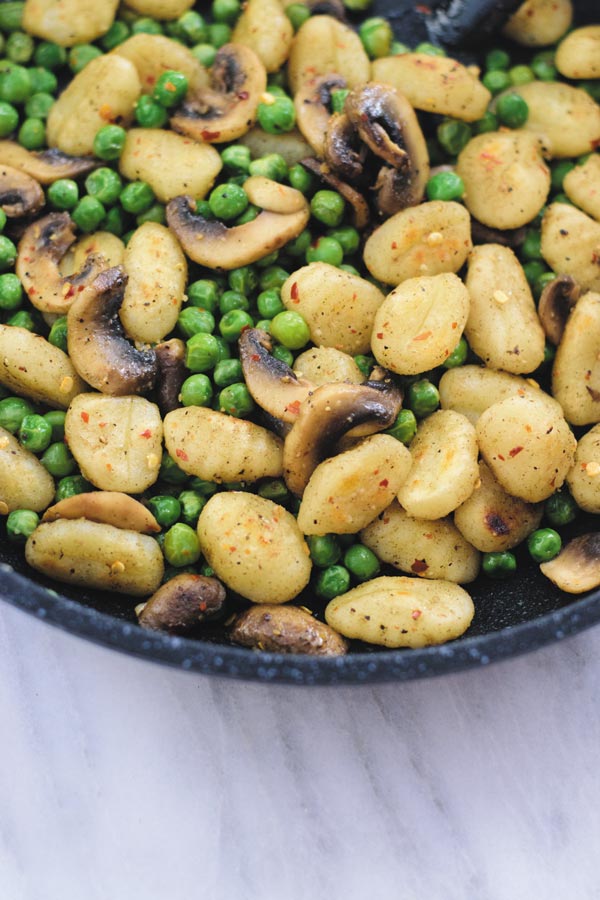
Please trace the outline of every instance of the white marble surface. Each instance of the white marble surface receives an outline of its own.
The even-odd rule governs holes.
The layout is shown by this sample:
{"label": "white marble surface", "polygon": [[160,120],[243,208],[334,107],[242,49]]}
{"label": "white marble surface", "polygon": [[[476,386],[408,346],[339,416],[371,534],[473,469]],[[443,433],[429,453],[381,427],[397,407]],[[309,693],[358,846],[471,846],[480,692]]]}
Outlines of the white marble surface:
{"label": "white marble surface", "polygon": [[591,900],[600,896],[600,627],[526,657],[471,672],[401,685],[312,689],[254,685],[190,675],[138,661],[74,638],[0,603],[0,900],[339,900]]}

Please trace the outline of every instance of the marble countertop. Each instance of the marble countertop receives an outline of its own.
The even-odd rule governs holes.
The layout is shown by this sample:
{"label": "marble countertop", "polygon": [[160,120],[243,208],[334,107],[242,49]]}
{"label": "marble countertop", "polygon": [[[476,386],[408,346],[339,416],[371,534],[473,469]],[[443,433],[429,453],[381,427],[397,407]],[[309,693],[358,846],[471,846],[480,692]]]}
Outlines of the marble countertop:
{"label": "marble countertop", "polygon": [[0,603],[0,896],[5,900],[341,900],[592,900],[600,897],[600,875],[597,852],[600,841],[600,627],[529,655],[477,670],[419,682],[356,687],[310,688],[249,684],[192,675],[139,661],[71,636]]}

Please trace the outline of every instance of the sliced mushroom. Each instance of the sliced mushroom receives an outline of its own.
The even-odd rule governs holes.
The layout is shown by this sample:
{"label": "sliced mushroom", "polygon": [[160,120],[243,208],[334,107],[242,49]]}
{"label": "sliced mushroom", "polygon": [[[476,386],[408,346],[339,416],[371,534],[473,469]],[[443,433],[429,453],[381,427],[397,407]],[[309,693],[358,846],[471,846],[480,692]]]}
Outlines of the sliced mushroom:
{"label": "sliced mushroom", "polygon": [[500,230],[485,225],[471,215],[471,232],[473,244],[495,243],[513,248],[517,248],[524,242],[527,230],[525,226],[513,229]]}
{"label": "sliced mushroom", "polygon": [[368,225],[370,217],[370,213],[368,205],[362,194],[358,191],[329,171],[327,164],[321,163],[317,160],[313,158],[306,158],[301,161],[301,164],[315,174],[325,183],[336,189],[353,208],[353,223],[357,229],[362,230]]}
{"label": "sliced mushroom", "polygon": [[66,178],[75,178],[90,171],[102,163],[93,157],[73,157],[57,149],[50,149],[42,151],[30,151],[14,141],[6,140],[0,140],[0,165],[8,165],[20,170],[33,178],[42,185],[48,185],[59,179]]}
{"label": "sliced mushroom", "polygon": [[74,226],[68,213],[51,213],[27,227],[19,243],[15,270],[33,306],[43,312],[64,315],[72,304],[76,296],[86,289],[94,279],[107,265],[103,257],[97,254],[90,254],[78,273],[67,276],[60,275],[59,263],[69,248],[75,241]]}
{"label": "sliced mushroom", "polygon": [[181,574],[171,579],[159,588],[146,603],[136,608],[139,623],[142,627],[154,630],[163,630],[176,633],[185,633],[195,628],[221,611],[226,598],[225,587],[215,578],[192,574]]}
{"label": "sliced mushroom", "polygon": [[330,116],[323,143],[323,155],[327,164],[342,178],[355,180],[361,178],[363,174],[366,154],[366,149],[358,137],[355,127],[346,114],[337,114]]}
{"label": "sliced mushroom", "polygon": [[344,4],[339,0],[308,0],[307,5],[311,12],[311,16],[322,15],[327,15],[334,18],[346,25],[348,21]]}
{"label": "sliced mushroom", "polygon": [[553,559],[540,565],[541,572],[547,577],[560,589],[568,593],[578,594],[596,588],[600,585],[600,533],[588,533],[575,538],[565,545],[559,554]]}
{"label": "sliced mushroom", "polygon": [[303,84],[294,97],[297,125],[303,135],[318,156],[324,156],[324,139],[329,123],[331,115],[331,99],[332,91],[346,88],[346,79],[336,73],[320,76]]}
{"label": "sliced mushroom", "polygon": [[270,415],[284,422],[291,423],[296,421],[301,404],[315,387],[310,381],[300,377],[285,363],[272,355],[272,342],[268,333],[258,328],[248,328],[243,331],[239,341],[239,354],[246,384],[250,393],[259,406]]}
{"label": "sliced mushroom", "polygon": [[178,238],[187,256],[195,262],[210,268],[227,270],[250,264],[281,247],[299,235],[307,223],[310,215],[310,210],[305,198],[299,191],[262,177],[254,176],[245,181],[244,188],[250,201],[263,209],[255,219],[242,225],[229,227],[220,221],[207,219],[197,214],[195,201],[190,196],[179,196],[169,202],[166,209],[167,222]]}
{"label": "sliced mushroom", "polygon": [[143,394],[151,390],[156,382],[158,371],[157,357],[154,350],[137,350],[127,339],[119,317],[119,310],[123,300],[127,277],[123,268],[118,266],[105,270],[98,275],[87,290],[76,298],[68,313],[68,351],[73,364],[81,377],[100,392],[116,396]]}
{"label": "sliced mushroom", "polygon": [[91,491],[63,499],[46,510],[42,521],[54,521],[60,518],[77,519],[81,518],[110,525],[127,530],[148,534],[161,532],[160,526],[150,511],[144,505],[127,494],[113,491]]}
{"label": "sliced mushroom", "polygon": [[548,340],[556,346],[560,343],[568,317],[580,296],[581,288],[570,275],[560,275],[547,284],[543,290],[539,301],[538,312],[539,318]]}
{"label": "sliced mushroom", "polygon": [[352,429],[354,436],[365,436],[388,428],[394,421],[402,404],[402,392],[390,378],[382,381],[368,381],[361,385],[342,383],[327,384],[318,388],[302,403],[295,423],[285,438],[283,456],[284,478],[289,489],[297,496],[301,496],[315,468],[321,461],[332,453],[338,440]]}
{"label": "sliced mushroom", "polygon": [[45,202],[45,196],[38,182],[33,178],[20,170],[7,165],[0,165],[0,206],[8,218],[16,218],[35,214],[42,208]]}
{"label": "sliced mushroom", "polygon": [[257,650],[280,653],[305,654],[319,656],[335,656],[344,655],[348,649],[348,642],[331,627],[317,620],[307,611],[299,607],[261,604],[251,607],[236,617],[230,633],[231,640],[235,643]]}
{"label": "sliced mushroom", "polygon": [[372,81],[351,91],[345,102],[345,112],[361,138],[373,153],[402,174],[393,178],[394,194],[397,204],[393,212],[417,204],[422,200],[429,175],[429,161],[426,143],[414,110],[406,98],[391,86]]}
{"label": "sliced mushroom", "polygon": [[235,140],[245,134],[254,123],[258,107],[267,85],[267,74],[262,62],[250,47],[240,44],[229,43],[221,47],[217,53],[211,71],[211,87],[202,89],[188,97],[170,120],[172,129],[204,143],[220,143]]}
{"label": "sliced mushroom", "polygon": [[182,385],[187,375],[187,371],[185,367],[185,344],[181,339],[174,338],[156,345],[154,349],[157,357],[158,371],[156,395],[156,401],[163,417],[169,412],[182,406],[179,397]]}

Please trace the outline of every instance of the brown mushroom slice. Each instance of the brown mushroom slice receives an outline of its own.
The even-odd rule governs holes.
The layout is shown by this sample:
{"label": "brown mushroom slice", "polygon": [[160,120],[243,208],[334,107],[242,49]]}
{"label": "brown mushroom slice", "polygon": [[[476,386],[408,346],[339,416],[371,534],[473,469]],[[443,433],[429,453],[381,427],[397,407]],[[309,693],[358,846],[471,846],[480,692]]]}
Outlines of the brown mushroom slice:
{"label": "brown mushroom slice", "polygon": [[157,404],[163,417],[169,412],[182,406],[179,398],[182,384],[187,376],[187,371],[185,367],[185,355],[186,349],[185,344],[181,339],[174,338],[156,345],[154,349],[156,354],[158,369],[156,396]]}
{"label": "brown mushroom slice", "polygon": [[541,294],[538,307],[538,315],[546,336],[551,343],[558,347],[561,340],[568,317],[580,296],[581,288],[570,275],[559,275],[544,288]]}
{"label": "brown mushroom slice", "polygon": [[321,15],[327,15],[345,24],[348,24],[345,5],[339,0],[309,0],[306,4],[310,10],[312,16]]}
{"label": "brown mushroom slice", "polygon": [[473,244],[495,243],[515,249],[523,244],[527,231],[526,227],[522,226],[518,228],[502,230],[490,227],[485,225],[471,215],[471,234]]}
{"label": "brown mushroom slice", "polygon": [[327,384],[318,388],[301,404],[296,421],[285,438],[283,453],[284,478],[289,489],[298,496],[302,495],[311,475],[319,463],[333,452],[338,441],[352,429],[354,436],[365,436],[388,428],[395,420],[402,404],[402,391],[390,380],[383,381],[369,381],[360,385],[344,383]]}
{"label": "brown mushroom slice", "polygon": [[166,208],[167,223],[179,240],[187,256],[193,261],[210,268],[228,270],[250,264],[278,249],[298,236],[307,224],[311,212],[305,198],[299,191],[265,178],[256,176],[248,179],[243,186],[251,202],[263,208],[255,219],[242,225],[229,227],[219,220],[209,220],[197,214],[195,201],[187,195],[177,197],[170,201]]}
{"label": "brown mushroom slice", "polygon": [[68,352],[74,366],[80,376],[98,391],[114,396],[142,394],[149,392],[156,382],[158,370],[157,356],[154,350],[138,350],[127,340],[119,315],[127,281],[127,275],[122,267],[118,266],[101,272],[86,291],[77,296],[68,313]]}
{"label": "brown mushroom slice", "polygon": [[553,559],[540,565],[541,572],[547,577],[561,590],[568,593],[577,594],[600,587],[600,533],[588,533],[575,538],[565,545],[559,554]]}
{"label": "brown mushroom slice", "polygon": [[323,182],[329,185],[339,192],[344,199],[350,204],[353,209],[353,224],[359,230],[363,230],[368,225],[370,218],[370,213],[368,205],[365,199],[361,193],[339,178],[328,169],[327,164],[321,163],[312,157],[301,160],[301,164],[310,171],[317,175]]}
{"label": "brown mushroom slice", "polygon": [[236,617],[230,632],[231,640],[235,643],[257,650],[289,654],[304,654],[318,656],[338,656],[346,654],[349,645],[341,635],[328,625],[317,620],[307,610],[293,606],[269,605],[259,604],[251,607]]}
{"label": "brown mushroom slice", "polygon": [[68,213],[51,213],[27,227],[19,243],[15,270],[32,305],[42,312],[64,315],[79,294],[87,288],[98,274],[107,266],[103,257],[97,254],[90,254],[79,272],[72,275],[62,276],[59,269],[60,261],[75,240],[74,225]]}
{"label": "brown mushroom slice", "polygon": [[366,151],[366,147],[360,140],[353,124],[346,114],[335,114],[330,117],[324,137],[322,154],[326,162],[337,174],[343,178],[355,180],[361,177],[363,173]]}
{"label": "brown mushroom slice", "polygon": [[81,518],[110,525],[127,530],[148,534],[161,532],[161,527],[147,507],[127,494],[114,491],[91,491],[63,499],[47,509],[42,518],[43,521],[54,521],[60,518],[77,519]]}
{"label": "brown mushroom slice", "polygon": [[8,218],[17,218],[35,214],[44,206],[45,196],[39,184],[35,179],[18,169],[7,165],[0,165],[0,206]]}
{"label": "brown mushroom slice", "polygon": [[154,630],[162,630],[175,633],[187,633],[220,612],[226,599],[226,590],[217,578],[193,574],[182,574],[174,577],[161,586],[146,603],[136,608],[139,623],[142,627]]}
{"label": "brown mushroom slice", "polygon": [[258,405],[270,415],[283,422],[292,423],[296,421],[301,404],[316,386],[309,381],[300,377],[285,363],[272,355],[272,343],[270,335],[261,329],[249,328],[243,331],[239,341],[239,355],[247,388]]}
{"label": "brown mushroom slice", "polygon": [[324,156],[325,136],[331,116],[331,96],[333,91],[346,88],[346,79],[342,76],[334,73],[320,76],[303,84],[294,97],[294,104],[296,111],[296,119],[298,128],[318,156]]}
{"label": "brown mushroom slice", "polygon": [[169,120],[173,130],[205,143],[220,143],[236,140],[247,132],[255,122],[258,105],[267,88],[267,75],[265,67],[254,51],[245,45],[229,43],[221,47],[217,53],[211,71],[211,87],[202,89],[187,97],[183,104]]}
{"label": "brown mushroom slice", "polygon": [[74,178],[87,173],[101,165],[101,161],[93,157],[77,157],[71,156],[57,149],[50,149],[42,151],[30,151],[14,141],[6,140],[0,140],[0,165],[7,165],[16,168],[35,179],[39,184],[48,185],[59,179],[66,178]]}

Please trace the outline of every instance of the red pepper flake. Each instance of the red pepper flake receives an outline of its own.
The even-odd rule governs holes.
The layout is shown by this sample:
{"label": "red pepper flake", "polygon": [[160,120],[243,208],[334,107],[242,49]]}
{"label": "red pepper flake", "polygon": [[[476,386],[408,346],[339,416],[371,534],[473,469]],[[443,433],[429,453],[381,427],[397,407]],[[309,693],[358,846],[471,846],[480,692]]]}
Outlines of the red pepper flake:
{"label": "red pepper flake", "polygon": [[240,91],[237,95],[238,99],[241,100],[247,100],[250,96],[248,91]]}
{"label": "red pepper flake", "polygon": [[427,331],[418,335],[413,338],[413,341],[423,341],[427,339],[432,336],[432,332],[431,331]]}
{"label": "red pepper flake", "polygon": [[380,340],[384,338],[383,332],[380,332],[376,334],[376,337]]}
{"label": "red pepper flake", "polygon": [[100,117],[105,121],[111,121],[113,116],[113,111],[110,105],[105,103],[100,107],[99,112]]}
{"label": "red pepper flake", "polygon": [[82,411],[80,415],[82,420],[87,424],[89,421],[89,413],[85,411]]}
{"label": "red pepper flake", "polygon": [[599,138],[593,139],[590,143],[592,149],[595,150],[600,148],[600,136]]}
{"label": "red pepper flake", "polygon": [[509,455],[512,459],[513,458],[521,452],[523,451],[524,447],[522,446],[516,446],[510,450]]}
{"label": "red pepper flake", "polygon": [[300,400],[296,400],[286,405],[285,410],[293,415],[297,415],[299,411],[300,405]]}
{"label": "red pepper flake", "polygon": [[391,249],[395,250],[396,248],[397,250],[397,241],[396,243],[395,241],[391,243]]}
{"label": "red pepper flake", "polygon": [[498,454],[498,458],[502,461],[505,461],[505,457],[501,454]]}
{"label": "red pepper flake", "polygon": [[415,9],[415,11],[424,15],[431,15],[431,8],[428,6],[424,4],[416,4]]}
{"label": "red pepper flake", "polygon": [[71,283],[65,295],[65,299],[67,299],[75,295],[75,289],[74,287]]}
{"label": "red pepper flake", "polygon": [[152,436],[152,433],[151,429],[146,429],[144,432],[140,433],[140,437],[148,439]]}
{"label": "red pepper flake", "polygon": [[[416,558],[411,566],[411,570],[416,574],[420,574],[424,572],[428,569],[428,565],[424,559],[420,560]],[[420,616],[420,611],[414,611],[413,614],[413,618],[417,618],[415,617],[414,612],[418,612]]]}
{"label": "red pepper flake", "polygon": [[176,449],[176,456],[184,461],[188,461],[188,456],[186,452],[181,449],[177,448],[179,449]]}
{"label": "red pepper flake", "polygon": [[417,620],[422,615],[422,611],[418,609],[412,610],[411,617],[413,620]]}
{"label": "red pepper flake", "polygon": [[388,486],[389,484],[389,483],[388,479],[383,479],[379,484],[379,486],[384,488]]}
{"label": "red pepper flake", "polygon": [[201,134],[202,139],[206,141],[216,140],[220,135],[220,131],[216,131],[204,130]]}
{"label": "red pepper flake", "polygon": [[207,608],[207,602],[205,601],[201,601],[199,604],[199,609],[201,612],[205,612]]}
{"label": "red pepper flake", "polygon": [[291,297],[294,301],[298,301],[299,292],[298,291],[298,287],[296,282],[294,282],[291,287]]}

